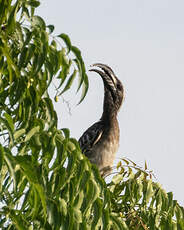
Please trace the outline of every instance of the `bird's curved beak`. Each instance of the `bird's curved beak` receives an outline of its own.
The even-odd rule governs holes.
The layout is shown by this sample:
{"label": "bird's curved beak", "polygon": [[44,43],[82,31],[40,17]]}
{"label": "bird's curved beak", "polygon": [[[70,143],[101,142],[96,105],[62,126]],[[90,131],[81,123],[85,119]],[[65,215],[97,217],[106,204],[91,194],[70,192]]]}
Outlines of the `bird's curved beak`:
{"label": "bird's curved beak", "polygon": [[93,67],[97,67],[101,68],[104,72],[100,71],[102,70],[95,69],[91,69],[88,71],[93,71],[98,73],[102,78],[105,84],[111,91],[113,95],[115,95],[116,89],[116,84],[117,82],[116,77],[112,69],[108,66],[104,64],[97,63],[90,66]]}
{"label": "bird's curved beak", "polygon": [[114,85],[116,85],[117,82],[116,77],[112,69],[108,66],[104,64],[98,63],[96,63],[90,66],[91,67],[98,67],[102,69],[108,76],[109,77],[110,77]]}

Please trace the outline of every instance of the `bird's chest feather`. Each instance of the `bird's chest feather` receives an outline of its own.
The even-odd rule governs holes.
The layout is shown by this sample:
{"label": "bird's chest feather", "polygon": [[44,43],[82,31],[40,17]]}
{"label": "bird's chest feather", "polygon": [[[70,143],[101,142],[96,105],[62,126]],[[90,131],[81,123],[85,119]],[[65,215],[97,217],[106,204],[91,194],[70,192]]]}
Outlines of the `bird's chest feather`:
{"label": "bird's chest feather", "polygon": [[92,163],[93,162],[100,168],[98,169],[102,169],[108,166],[108,167],[113,165],[113,162],[115,158],[115,156],[119,146],[119,128],[118,123],[113,126],[105,130],[100,141],[94,146],[90,159]]}

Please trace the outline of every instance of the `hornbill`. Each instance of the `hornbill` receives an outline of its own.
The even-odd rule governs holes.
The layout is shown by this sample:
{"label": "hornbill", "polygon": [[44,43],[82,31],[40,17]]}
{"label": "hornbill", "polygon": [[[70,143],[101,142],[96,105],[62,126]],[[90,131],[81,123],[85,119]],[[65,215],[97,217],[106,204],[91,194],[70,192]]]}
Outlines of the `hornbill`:
{"label": "hornbill", "polygon": [[101,175],[106,175],[111,172],[113,163],[119,144],[119,127],[117,118],[117,114],[120,108],[123,101],[124,95],[124,91],[123,86],[119,79],[115,75],[112,69],[108,66],[104,64],[97,63],[91,66],[94,67],[99,67],[101,70],[94,68],[89,70],[95,72],[99,74],[102,78],[104,85],[104,99],[103,112],[100,120],[87,129],[79,139],[79,144],[83,153],[88,157],[91,163],[96,164],[100,171]]}

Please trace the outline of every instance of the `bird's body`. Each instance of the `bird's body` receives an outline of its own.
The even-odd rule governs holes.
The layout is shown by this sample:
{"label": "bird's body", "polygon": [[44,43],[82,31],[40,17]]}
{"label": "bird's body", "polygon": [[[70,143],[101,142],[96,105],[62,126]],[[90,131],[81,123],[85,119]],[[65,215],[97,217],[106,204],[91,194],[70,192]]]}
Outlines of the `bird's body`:
{"label": "bird's body", "polygon": [[116,116],[113,121],[113,123],[107,125],[101,120],[98,122],[94,124],[89,128],[86,130],[82,137],[79,141],[80,145],[82,148],[83,153],[88,157],[91,162],[92,163],[96,164],[100,171],[103,173],[110,170],[109,166],[110,167],[111,167],[115,157],[115,155],[118,149],[119,143],[119,127],[117,119],[116,120]]}
{"label": "bird's body", "polygon": [[100,171],[103,176],[110,172],[112,167],[119,144],[119,127],[117,119],[117,114],[123,100],[123,87],[121,83],[114,74],[111,68],[105,65],[101,64],[95,64],[94,66],[100,67],[104,72],[96,69],[92,69],[91,71],[94,71],[100,74],[103,80],[104,84],[104,104],[103,113],[101,119],[86,130],[79,140],[79,142],[82,152],[90,159],[91,163],[96,164]]}

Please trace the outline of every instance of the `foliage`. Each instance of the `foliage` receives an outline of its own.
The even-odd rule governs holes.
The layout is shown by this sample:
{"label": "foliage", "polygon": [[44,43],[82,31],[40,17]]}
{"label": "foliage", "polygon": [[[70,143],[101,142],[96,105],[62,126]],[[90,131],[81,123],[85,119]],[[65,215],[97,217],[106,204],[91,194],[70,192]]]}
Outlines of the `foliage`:
{"label": "foliage", "polygon": [[60,95],[70,89],[75,78],[79,79],[77,91],[83,91],[79,103],[84,99],[88,89],[88,78],[85,70],[85,66],[79,49],[72,45],[69,37],[63,33],[57,36],[53,36],[54,26],[45,24],[44,20],[35,14],[35,8],[39,6],[40,2],[36,0],[19,0],[15,1],[9,0],[0,0],[0,229],[9,229],[104,229],[184,229],[184,211],[173,198],[171,193],[166,193],[160,185],[148,178],[151,174],[139,168],[128,160],[123,159],[127,165],[118,164],[119,172],[115,175],[110,183],[106,184],[96,168],[82,154],[77,141],[70,137],[69,129],[58,129],[57,116],[48,90],[54,81],[58,82],[55,97],[56,102]]}
{"label": "foliage", "polygon": [[[154,182],[152,172],[147,170],[147,165],[145,162],[145,168],[144,170],[137,166],[135,163],[128,159],[123,159],[118,163],[117,167],[120,171],[113,178],[108,187],[111,192],[110,196],[111,200],[112,210],[117,213],[118,212],[122,219],[125,220],[126,224],[129,227],[126,229],[153,230],[184,229],[184,208],[179,205],[176,200],[173,200],[173,196],[172,192],[166,192],[158,182]],[[123,162],[125,163],[123,166]]]}

